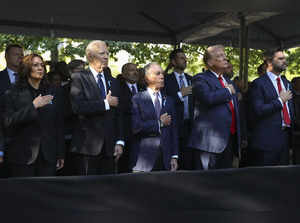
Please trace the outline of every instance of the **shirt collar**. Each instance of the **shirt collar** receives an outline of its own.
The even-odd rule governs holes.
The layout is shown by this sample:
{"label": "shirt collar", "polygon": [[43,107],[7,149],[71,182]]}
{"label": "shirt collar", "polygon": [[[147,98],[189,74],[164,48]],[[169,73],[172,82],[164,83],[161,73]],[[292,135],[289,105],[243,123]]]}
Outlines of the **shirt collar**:
{"label": "shirt collar", "polygon": [[[152,96],[150,97],[154,96],[153,97],[155,96],[155,92],[150,88],[147,88],[148,93]],[[161,94],[159,90],[158,95],[158,97],[161,98]]]}
{"label": "shirt collar", "polygon": [[271,80],[276,81],[278,77],[281,79],[281,74],[279,75],[278,76],[273,73],[269,71],[267,71],[267,74]]}
{"label": "shirt collar", "polygon": [[213,71],[211,69],[210,72],[212,72],[218,79],[220,75],[224,80],[223,74],[219,75]]}
{"label": "shirt collar", "polygon": [[[89,68],[96,80],[98,79],[98,75],[99,73],[90,66],[89,67]],[[100,74],[104,75],[103,70]]]}
{"label": "shirt collar", "polygon": [[179,76],[183,76],[184,78],[184,72],[180,74],[174,71],[174,73],[179,79]]}
{"label": "shirt collar", "polygon": [[7,69],[8,73],[12,75],[12,74],[16,73],[16,72],[12,70],[7,67]]}
{"label": "shirt collar", "polygon": [[136,84],[137,83],[134,83],[132,84],[126,81],[127,84],[130,89],[133,85],[135,88],[137,87]]}

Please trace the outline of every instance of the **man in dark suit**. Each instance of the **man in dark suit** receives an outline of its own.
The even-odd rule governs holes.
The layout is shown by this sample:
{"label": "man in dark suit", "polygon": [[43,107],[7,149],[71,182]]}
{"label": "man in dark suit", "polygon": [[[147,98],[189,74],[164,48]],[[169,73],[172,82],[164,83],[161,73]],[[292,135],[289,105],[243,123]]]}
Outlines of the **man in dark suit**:
{"label": "man in dark suit", "polygon": [[[8,44],[5,50],[5,57],[7,66],[4,70],[0,71],[0,109],[2,112],[3,103],[2,105],[3,100],[3,96],[6,90],[8,90],[11,86],[13,84],[16,82],[18,68],[21,62],[24,55],[23,49],[20,45],[16,44]],[[3,128],[2,124],[1,123],[0,128],[0,161],[1,165],[4,161],[4,153],[7,146],[7,140],[4,135]],[[0,164],[1,171],[0,172],[0,176],[4,176],[5,178],[7,175],[6,171],[7,172],[6,168],[2,169]]]}
{"label": "man in dark suit", "polygon": [[70,93],[72,106],[74,113],[78,116],[75,125],[71,145],[71,151],[73,155],[75,174],[81,175],[98,174],[110,174],[114,172],[114,156],[117,161],[122,154],[124,144],[120,119],[120,114],[117,110],[118,102],[118,98],[114,96],[115,81],[107,70],[109,53],[106,43],[102,41],[97,40],[89,43],[86,49],[86,56],[89,63],[88,70],[72,74],[72,80]]}
{"label": "man in dark suit", "polygon": [[5,56],[7,67],[3,70],[0,73],[0,95],[3,95],[6,90],[10,88],[11,84],[15,83],[17,77],[17,73],[19,65],[21,62],[24,55],[23,49],[20,45],[14,44],[12,44],[7,46],[5,52]]}
{"label": "man in dark suit", "polygon": [[133,133],[137,140],[134,151],[135,155],[134,154],[135,159],[133,165],[133,172],[145,172],[163,170],[168,170],[175,171],[178,166],[177,162],[178,154],[178,141],[175,110],[174,103],[171,97],[165,95],[160,91],[164,86],[164,78],[163,71],[159,64],[155,63],[150,63],[145,68],[145,80],[147,84],[147,90],[136,94],[132,99],[132,123]]}
{"label": "man in dark suit", "polygon": [[179,169],[193,170],[193,150],[187,148],[188,140],[191,130],[191,121],[193,118],[193,109],[192,84],[192,77],[183,71],[186,69],[187,61],[186,55],[182,49],[176,49],[171,52],[170,57],[170,62],[174,69],[173,73],[169,74],[165,76],[165,88],[166,94],[172,97],[175,101],[176,117],[178,127],[179,145]]}
{"label": "man in dark suit", "polygon": [[208,70],[195,76],[193,80],[193,95],[195,99],[195,104],[194,119],[191,136],[190,135],[189,147],[196,149],[196,168],[199,169],[205,169],[228,168],[232,168],[233,155],[239,155],[240,135],[240,126],[236,92],[232,82],[222,75],[228,64],[224,50],[224,46],[218,45],[208,47],[204,55],[204,62],[208,69]]}
{"label": "man in dark suit", "polygon": [[289,146],[290,130],[293,125],[294,117],[294,109],[291,90],[291,85],[287,79],[281,75],[287,66],[285,55],[282,51],[276,50],[266,54],[267,69],[267,73],[258,78],[252,83],[249,94],[249,98],[251,109],[254,113],[254,124],[249,146],[249,164],[262,166],[269,165],[285,165],[289,164]]}
{"label": "man in dark suit", "polygon": [[131,172],[132,167],[129,167],[129,163],[130,155],[135,138],[133,135],[132,130],[131,124],[132,118],[132,104],[131,100],[134,95],[144,89],[138,82],[139,78],[138,74],[137,65],[132,63],[126,63],[122,68],[122,73],[117,77],[118,83],[119,88],[117,94],[119,98],[119,107],[120,112],[124,115],[122,120],[124,128],[124,137],[126,145],[125,144],[124,151],[122,156],[118,162],[118,172],[121,173]]}

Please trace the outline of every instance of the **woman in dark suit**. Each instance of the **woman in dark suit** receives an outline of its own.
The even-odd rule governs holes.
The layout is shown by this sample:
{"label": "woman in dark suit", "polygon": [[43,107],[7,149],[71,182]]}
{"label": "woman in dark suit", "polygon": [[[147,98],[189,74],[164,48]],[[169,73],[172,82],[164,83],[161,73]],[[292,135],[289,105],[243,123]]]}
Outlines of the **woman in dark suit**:
{"label": "woman in dark suit", "polygon": [[63,122],[63,103],[60,91],[50,86],[45,75],[46,71],[44,62],[41,56],[35,54],[31,54],[24,57],[20,66],[18,73],[18,79],[15,85],[5,93],[4,100],[5,106],[3,114],[3,119],[7,137],[9,138],[8,145],[7,158],[10,168],[10,176],[15,177],[44,176],[52,176],[56,174],[56,169],[62,168],[64,164],[64,145]]}

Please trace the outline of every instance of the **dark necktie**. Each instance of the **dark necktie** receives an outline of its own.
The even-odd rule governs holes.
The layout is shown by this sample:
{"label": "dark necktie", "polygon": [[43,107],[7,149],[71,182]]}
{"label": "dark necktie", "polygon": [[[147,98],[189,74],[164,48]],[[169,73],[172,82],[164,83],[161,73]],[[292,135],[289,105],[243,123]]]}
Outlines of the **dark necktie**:
{"label": "dark necktie", "polygon": [[136,89],[134,85],[131,85],[131,89],[132,95],[135,95],[137,93]]}
{"label": "dark necktie", "polygon": [[[184,97],[184,118],[185,120],[189,118],[189,111],[188,102],[188,98],[186,97]],[[179,79],[180,89],[181,89],[186,86],[185,85],[183,78],[184,78],[184,74],[180,74],[182,75],[179,75]]]}
{"label": "dark necktie", "polygon": [[184,86],[185,88],[185,85],[183,79],[183,75],[179,75],[179,80],[180,88],[181,90]]}
{"label": "dark necktie", "polygon": [[160,106],[159,96],[159,92],[155,92],[154,94],[155,96],[154,105],[156,113],[158,120],[160,120],[161,104]]}
{"label": "dark necktie", "polygon": [[18,74],[17,73],[13,73],[13,74],[15,78],[15,82],[19,81],[18,80]]}
{"label": "dark necktie", "polygon": [[[229,105],[232,115],[232,120],[231,124],[230,129],[231,134],[235,134],[236,130],[236,125],[235,112],[234,107],[232,101],[231,102],[230,100]],[[223,79],[221,75],[220,74],[218,78],[223,88],[225,88],[225,83],[224,85]]]}
{"label": "dark necktie", "polygon": [[103,99],[106,98],[106,94],[104,85],[102,80],[102,76],[103,76],[100,72],[97,76],[98,80],[97,79],[97,83],[100,89],[101,93],[101,95]]}
{"label": "dark necktie", "polygon": [[[283,118],[285,125],[290,126],[291,122],[288,112],[287,107],[285,102],[283,105],[282,113],[283,111]],[[277,85],[279,94],[281,93],[282,89],[281,85],[281,81],[279,77],[275,80],[277,80]]]}

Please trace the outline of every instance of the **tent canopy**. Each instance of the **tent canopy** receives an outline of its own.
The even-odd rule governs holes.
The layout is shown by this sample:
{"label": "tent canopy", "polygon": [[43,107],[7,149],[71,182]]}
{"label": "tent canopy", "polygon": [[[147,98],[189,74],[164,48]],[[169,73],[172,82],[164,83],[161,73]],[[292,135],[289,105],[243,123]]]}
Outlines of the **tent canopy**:
{"label": "tent canopy", "polygon": [[[285,39],[290,37],[289,33],[293,33],[297,32],[293,25],[289,19],[281,21],[283,34],[275,29],[278,28],[278,20],[272,22],[272,18],[280,14],[276,11],[283,5],[272,2],[272,5],[255,0],[248,2],[230,0],[221,2],[216,0],[206,1],[184,1],[173,0],[159,1],[155,0],[151,1],[122,1],[118,0],[102,1],[94,1],[88,0],[78,3],[67,1],[35,1],[31,0],[24,2],[7,1],[1,5],[3,9],[0,15],[0,28],[1,32],[6,33],[47,36],[113,40],[118,41],[162,43],[176,44],[181,42],[207,44],[211,41],[235,44],[237,40],[239,23],[240,11],[245,17],[246,21],[250,24],[258,22],[271,31],[266,33],[260,35],[263,41],[273,46],[269,40],[271,37],[273,42],[277,44],[277,36],[282,37]],[[254,44],[253,47],[259,47],[265,44]],[[289,41],[289,46],[293,45],[294,41]],[[276,33],[270,37],[270,32]],[[262,12],[267,8],[269,12]],[[253,29],[253,34],[258,29]],[[268,24],[263,24],[264,20]],[[260,33],[262,29],[258,28]],[[288,27],[282,27],[288,25]]]}

